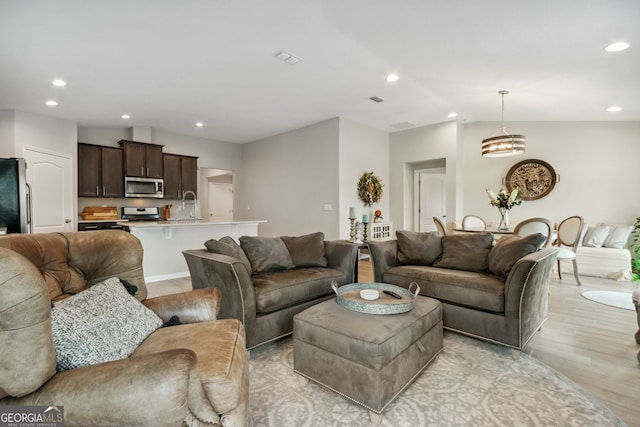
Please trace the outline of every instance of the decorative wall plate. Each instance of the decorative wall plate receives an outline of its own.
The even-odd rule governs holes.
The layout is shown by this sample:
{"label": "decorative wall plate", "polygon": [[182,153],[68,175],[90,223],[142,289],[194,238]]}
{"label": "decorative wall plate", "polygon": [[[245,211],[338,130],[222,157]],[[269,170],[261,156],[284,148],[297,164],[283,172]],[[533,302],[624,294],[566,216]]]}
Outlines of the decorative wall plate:
{"label": "decorative wall plate", "polygon": [[551,192],[556,183],[557,176],[553,168],[546,162],[536,159],[529,159],[516,163],[508,172],[504,181],[509,192],[517,186],[520,190],[520,197],[524,200],[536,200],[545,196]]}

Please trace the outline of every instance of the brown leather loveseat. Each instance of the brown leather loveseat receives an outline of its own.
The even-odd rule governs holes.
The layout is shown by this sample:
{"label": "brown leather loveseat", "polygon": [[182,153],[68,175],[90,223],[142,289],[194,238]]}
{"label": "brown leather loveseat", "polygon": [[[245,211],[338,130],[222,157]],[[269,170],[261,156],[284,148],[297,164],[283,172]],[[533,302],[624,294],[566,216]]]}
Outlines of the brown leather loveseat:
{"label": "brown leather loveseat", "polygon": [[[0,238],[0,405],[63,406],[65,426],[181,426],[248,425],[248,360],[243,326],[236,319],[216,320],[220,304],[220,291],[212,288],[148,299],[142,268],[142,247],[137,238],[123,231],[106,230],[93,232],[8,235]],[[52,303],[82,292],[113,276],[137,288],[135,295],[151,312],[127,295],[132,304],[156,317],[160,325],[174,317],[179,325],[160,327],[149,334],[129,357],[56,372],[56,349],[52,332]],[[90,294],[101,288],[97,286],[83,295]]]}

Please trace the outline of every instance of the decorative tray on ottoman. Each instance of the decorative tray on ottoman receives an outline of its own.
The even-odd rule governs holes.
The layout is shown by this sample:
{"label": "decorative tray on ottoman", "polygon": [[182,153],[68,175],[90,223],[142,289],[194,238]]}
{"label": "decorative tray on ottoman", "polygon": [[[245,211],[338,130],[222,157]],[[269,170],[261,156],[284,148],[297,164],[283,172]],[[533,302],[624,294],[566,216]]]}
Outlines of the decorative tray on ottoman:
{"label": "decorative tray on ottoman", "polygon": [[[337,296],[336,300],[339,305],[350,310],[370,314],[397,314],[407,312],[413,309],[415,305],[415,300],[420,290],[416,282],[412,282],[407,289],[394,285],[382,283],[355,283],[338,287],[335,281],[331,285]],[[377,299],[372,299],[367,295],[372,291],[378,291],[379,295]],[[415,291],[411,290],[415,285]],[[394,294],[400,297],[396,298]]]}

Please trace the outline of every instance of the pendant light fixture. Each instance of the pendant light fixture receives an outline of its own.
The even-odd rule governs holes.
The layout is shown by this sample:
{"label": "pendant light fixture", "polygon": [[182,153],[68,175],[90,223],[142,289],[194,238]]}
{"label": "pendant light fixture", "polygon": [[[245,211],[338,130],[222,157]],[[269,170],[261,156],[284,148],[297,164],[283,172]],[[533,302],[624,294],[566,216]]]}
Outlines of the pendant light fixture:
{"label": "pendant light fixture", "polygon": [[501,124],[498,135],[483,139],[481,148],[483,157],[503,157],[521,154],[525,152],[525,135],[508,134],[504,125],[504,96],[510,92],[501,89],[498,93],[502,96],[502,111]]}

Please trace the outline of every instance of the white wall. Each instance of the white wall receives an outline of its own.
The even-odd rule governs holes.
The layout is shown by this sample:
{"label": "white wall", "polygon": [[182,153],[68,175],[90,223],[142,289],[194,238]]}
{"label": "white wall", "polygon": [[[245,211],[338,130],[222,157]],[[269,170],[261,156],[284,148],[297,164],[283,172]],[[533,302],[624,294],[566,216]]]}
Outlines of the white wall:
{"label": "white wall", "polygon": [[520,161],[528,159],[539,159],[548,162],[561,177],[550,194],[539,200],[525,202],[509,211],[512,225],[526,218],[541,216],[555,223],[571,215],[582,215],[586,222],[632,223],[640,213],[640,204],[635,186],[640,180],[640,122],[515,122],[506,124],[509,132],[526,135],[526,152],[522,155],[503,158],[483,158],[480,154],[480,141],[495,133],[500,124],[483,122],[466,125],[464,129],[464,155],[462,161],[465,172],[464,187],[464,203],[465,213],[475,213],[495,223],[498,218],[497,209],[489,204],[484,188],[500,189],[502,180],[513,165]]}
{"label": "white wall", "polygon": [[15,112],[12,110],[0,110],[0,158],[16,157],[15,150]]}
{"label": "white wall", "polygon": [[[72,160],[73,176],[73,182],[71,192],[73,198],[74,210],[77,210],[77,152],[77,126],[75,122],[24,112],[12,110],[3,110],[0,114],[0,140],[1,144],[0,157],[24,157],[24,146],[42,149],[48,152],[53,152],[69,156]],[[75,228],[77,218],[73,216],[72,221]]]}
{"label": "white wall", "polygon": [[526,201],[510,210],[510,219],[513,224],[530,217],[544,217],[555,223],[571,215],[582,215],[586,222],[632,223],[640,213],[640,206],[634,186],[640,181],[640,169],[637,165],[640,154],[640,122],[514,122],[505,124],[511,133],[525,134],[527,141],[527,149],[524,155],[502,158],[483,158],[480,154],[481,140],[495,134],[499,126],[497,122],[480,122],[463,125],[450,122],[394,133],[390,135],[391,187],[391,204],[394,223],[399,223],[398,218],[405,218],[404,228],[412,229],[413,224],[411,220],[413,188],[409,179],[411,175],[411,165],[417,161],[446,156],[447,166],[447,206],[448,220],[460,221],[464,214],[476,214],[495,224],[498,220],[497,208],[490,206],[484,189],[499,190],[508,171],[517,162],[527,159],[540,159],[550,164],[561,177],[549,196],[535,201]]}
{"label": "white wall", "polygon": [[[392,221],[389,205],[389,137],[387,133],[354,122],[340,117],[339,148],[339,203],[338,214],[340,239],[348,239],[350,231],[349,207],[354,207],[356,211],[356,217],[361,219],[363,214],[368,214],[369,218],[373,218],[373,212],[378,209],[382,211],[385,222]],[[366,206],[358,197],[357,188],[357,183],[364,172],[373,172],[383,182],[383,195],[381,201],[370,207]]]}
{"label": "white wall", "polygon": [[[243,193],[236,197],[235,213],[240,218],[268,220],[259,228],[259,235],[264,236],[300,235],[323,230],[326,239],[330,240],[339,238],[339,221],[341,216],[339,210],[339,161],[338,156],[339,120],[335,118],[312,125],[254,142],[243,144],[243,177],[239,187]],[[325,204],[331,205],[333,210],[327,211],[323,209]]]}
{"label": "white wall", "polygon": [[459,206],[461,202],[462,186],[461,182],[462,172],[459,168],[458,160],[461,144],[461,127],[456,121],[452,121],[394,133],[390,134],[390,181],[389,185],[391,213],[395,230],[414,230],[414,185],[413,170],[422,169],[424,165],[444,158],[446,162],[446,184],[447,200],[446,204],[447,218],[452,220],[460,215]]}

